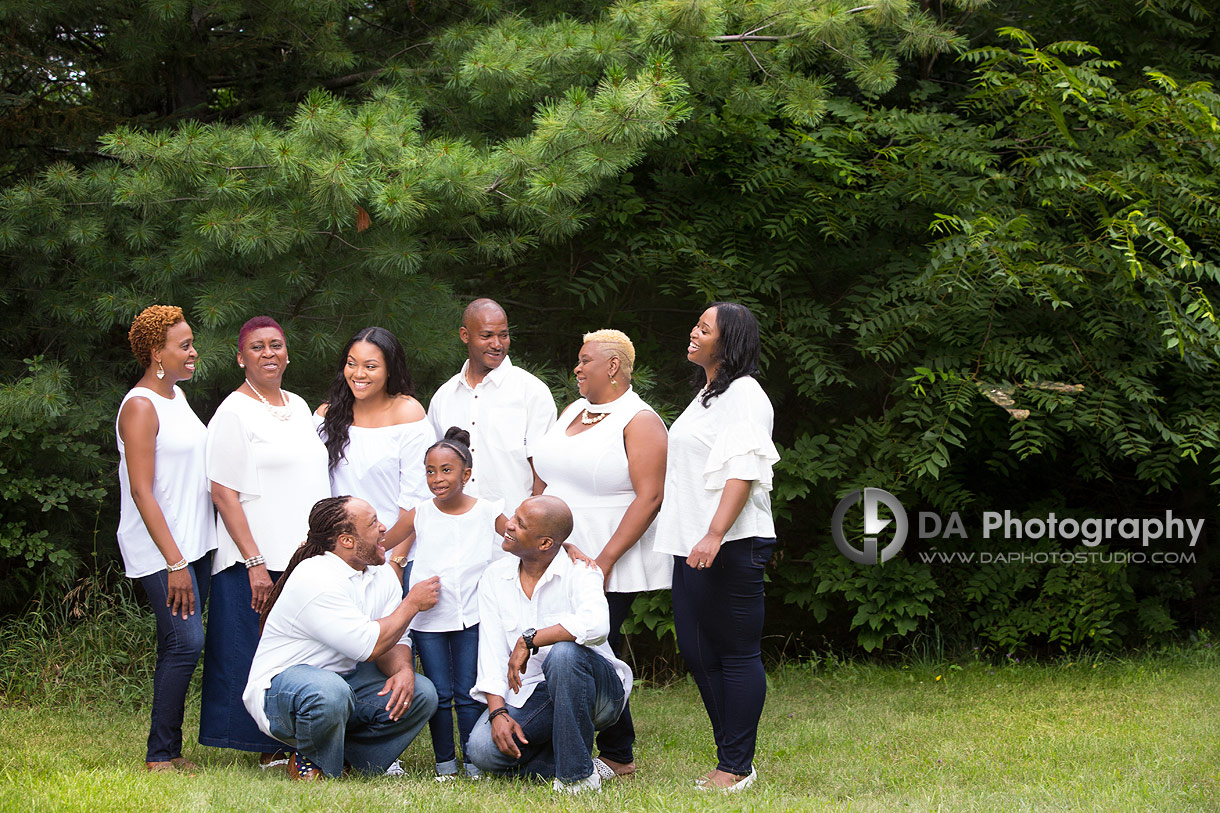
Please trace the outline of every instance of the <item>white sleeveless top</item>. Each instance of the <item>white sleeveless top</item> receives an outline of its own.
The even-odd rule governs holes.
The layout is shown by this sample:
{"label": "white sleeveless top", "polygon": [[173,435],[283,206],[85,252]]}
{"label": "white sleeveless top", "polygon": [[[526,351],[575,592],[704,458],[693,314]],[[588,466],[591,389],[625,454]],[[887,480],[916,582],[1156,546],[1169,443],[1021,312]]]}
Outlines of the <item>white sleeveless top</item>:
{"label": "white sleeveless top", "polygon": [[440,594],[437,604],[430,609],[417,614],[409,625],[412,630],[431,632],[458,631],[479,624],[478,585],[483,572],[492,561],[511,556],[501,548],[502,537],[496,533],[496,521],[503,512],[501,500],[478,499],[473,507],[464,514],[453,515],[442,512],[430,498],[416,506],[415,523],[416,540],[413,548],[417,553],[408,583],[412,586],[435,575],[440,577]]}
{"label": "white sleeveless top", "polygon": [[[431,497],[425,481],[424,457],[427,450],[437,439],[432,423],[425,418],[416,421],[382,427],[349,426],[349,442],[339,463],[329,471],[332,496],[348,495],[364,499],[373,506],[381,523],[388,529],[398,522],[400,508],[410,510]],[[322,427],[323,418],[315,414],[313,419],[321,437],[326,438]],[[414,560],[416,549],[413,544],[407,560]]]}
{"label": "white sleeveless top", "polygon": [[[618,526],[627,508],[636,496],[630,480],[624,437],[625,426],[641,411],[654,412],[633,390],[629,390],[611,403],[592,406],[583,397],[570,405],[533,450],[535,471],[547,485],[544,493],[562,498],[572,510],[575,528],[568,540],[593,559],[599,555]],[[637,542],[623,554],[612,569],[607,592],[636,592],[671,588],[673,559],[654,550],[655,520]],[[567,429],[585,407],[595,412],[609,411],[609,415],[591,428],[572,436],[566,434]]]}
{"label": "white sleeveless top", "polygon": [[[132,397],[143,397],[150,401],[156,411],[159,423],[154,452],[154,495],[176,544],[187,561],[194,562],[216,547],[215,529],[209,483],[204,466],[206,428],[190,407],[182,390],[174,385],[172,399],[167,399],[149,388],[135,387],[124,396],[120,411]],[[118,431],[118,421],[116,416],[116,440],[119,453],[120,515],[117,538],[128,578],[139,578],[166,569],[168,564],[153,541],[133,500],[124,442]]]}

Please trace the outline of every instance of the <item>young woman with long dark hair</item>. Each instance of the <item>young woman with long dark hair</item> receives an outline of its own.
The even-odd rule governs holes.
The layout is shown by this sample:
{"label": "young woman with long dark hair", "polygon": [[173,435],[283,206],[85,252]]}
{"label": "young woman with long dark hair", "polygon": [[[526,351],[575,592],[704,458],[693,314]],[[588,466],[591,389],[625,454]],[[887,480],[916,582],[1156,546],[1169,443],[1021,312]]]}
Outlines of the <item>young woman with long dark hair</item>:
{"label": "young woman with long dark hair", "polygon": [[[426,451],[438,438],[417,398],[402,346],[394,334],[384,328],[372,326],[359,330],[344,347],[326,402],[316,410],[317,429],[327,448],[332,495],[354,494],[372,504],[385,528],[387,550],[399,546],[407,535],[406,513],[430,495],[424,480],[422,460]],[[393,563],[408,573],[413,549]]]}
{"label": "young woman with long dark hair", "polygon": [[770,504],[773,465],[779,458],[771,438],[774,414],[771,403],[756,379],[760,344],[757,320],[749,310],[738,303],[716,302],[705,311],[690,334],[686,357],[698,367],[695,381],[701,390],[670,428],[664,498],[658,522],[656,549],[674,555],[673,602],[678,646],[696,682],[711,721],[717,749],[717,767],[695,781],[700,788],[739,791],[750,787],[758,777],[752,760],[767,686],[760,648],[763,620],[763,572],[776,543]]}

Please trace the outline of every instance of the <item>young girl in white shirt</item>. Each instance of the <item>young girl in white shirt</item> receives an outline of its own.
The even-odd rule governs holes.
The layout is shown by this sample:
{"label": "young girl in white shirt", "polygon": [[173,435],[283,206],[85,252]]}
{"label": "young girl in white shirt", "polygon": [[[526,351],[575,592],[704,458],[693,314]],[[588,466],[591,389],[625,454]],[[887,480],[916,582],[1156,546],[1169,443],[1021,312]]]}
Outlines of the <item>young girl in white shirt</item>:
{"label": "young girl in white shirt", "polygon": [[[411,623],[413,638],[424,672],[436,687],[439,703],[430,723],[438,782],[456,777],[459,770],[452,726],[455,708],[463,758],[470,734],[484,707],[469,696],[477,675],[478,633],[478,581],[490,561],[504,555],[500,546],[507,522],[501,500],[478,499],[463,492],[471,474],[473,463],[468,432],[453,426],[425,454],[425,478],[433,499],[422,502],[407,515],[408,535],[394,551],[392,560],[402,561],[414,542],[415,556],[408,587],[435,575],[441,578],[440,598],[432,609],[419,613]],[[479,773],[473,764],[466,762],[466,773],[472,777]]]}

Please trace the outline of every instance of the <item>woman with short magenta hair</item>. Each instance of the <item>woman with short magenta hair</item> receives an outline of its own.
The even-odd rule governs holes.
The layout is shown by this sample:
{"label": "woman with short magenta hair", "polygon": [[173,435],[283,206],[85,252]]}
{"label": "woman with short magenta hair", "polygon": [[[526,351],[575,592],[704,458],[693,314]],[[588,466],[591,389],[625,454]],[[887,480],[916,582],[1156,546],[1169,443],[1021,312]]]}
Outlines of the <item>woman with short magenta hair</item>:
{"label": "woman with short magenta hair", "polygon": [[315,431],[310,409],[302,398],[282,389],[282,380],[289,361],[285,332],[275,320],[262,315],[245,322],[239,333],[237,360],[245,380],[218,408],[208,426],[207,472],[216,509],[218,546],[213,567],[212,601],[205,646],[199,743],[206,745],[263,753],[262,765],[275,763],[282,744],[261,732],[241,701],[258,638],[259,616],[276,580],[307,533],[309,512],[317,501],[330,496],[326,449]]}

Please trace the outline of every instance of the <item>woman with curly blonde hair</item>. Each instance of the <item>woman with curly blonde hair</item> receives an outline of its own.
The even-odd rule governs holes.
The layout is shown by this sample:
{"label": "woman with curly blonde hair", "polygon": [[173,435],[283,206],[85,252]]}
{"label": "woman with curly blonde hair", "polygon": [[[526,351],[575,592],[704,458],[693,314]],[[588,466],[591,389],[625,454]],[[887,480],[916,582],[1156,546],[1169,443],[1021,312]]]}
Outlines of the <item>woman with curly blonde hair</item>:
{"label": "woman with curly blonde hair", "polygon": [[182,756],[182,726],[186,693],[204,644],[202,613],[209,589],[212,552],[216,548],[215,528],[204,461],[206,430],[177,384],[194,376],[197,356],[191,330],[179,307],[156,305],[143,309],[130,327],[129,342],[144,374],[122,400],[116,422],[116,438],[120,459],[120,520],[117,536],[127,575],[140,581],[152,606],[157,626],[157,656],[146,766],[149,771],[190,771],[198,767]]}

